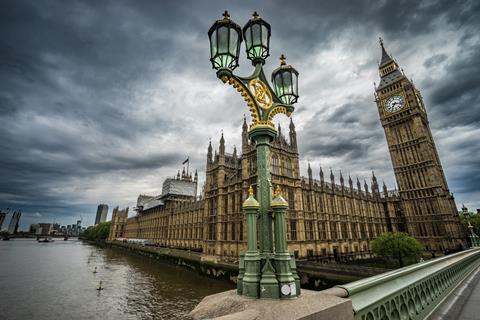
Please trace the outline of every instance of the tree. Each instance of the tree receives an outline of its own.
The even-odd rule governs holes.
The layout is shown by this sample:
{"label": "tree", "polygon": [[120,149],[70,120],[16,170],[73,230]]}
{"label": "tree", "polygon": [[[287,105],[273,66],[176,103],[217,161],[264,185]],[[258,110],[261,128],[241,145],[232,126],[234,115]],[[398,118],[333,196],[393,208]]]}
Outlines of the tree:
{"label": "tree", "polygon": [[81,233],[81,237],[89,240],[100,241],[104,241],[109,235],[111,223],[110,221],[108,222],[104,222],[97,224],[98,225],[88,227],[86,230]]}
{"label": "tree", "polygon": [[460,216],[460,220],[466,231],[467,230],[468,232],[468,222],[470,222],[473,227],[473,231],[478,235],[480,232],[480,214],[471,214],[468,219],[465,215],[461,214]]}
{"label": "tree", "polygon": [[394,233],[388,232],[384,233],[372,242],[372,249],[375,254],[382,257],[387,258],[393,258],[398,260],[400,267],[403,267],[404,263],[404,258],[409,257],[417,257],[424,250],[423,246],[419,241],[405,233],[398,232]]}

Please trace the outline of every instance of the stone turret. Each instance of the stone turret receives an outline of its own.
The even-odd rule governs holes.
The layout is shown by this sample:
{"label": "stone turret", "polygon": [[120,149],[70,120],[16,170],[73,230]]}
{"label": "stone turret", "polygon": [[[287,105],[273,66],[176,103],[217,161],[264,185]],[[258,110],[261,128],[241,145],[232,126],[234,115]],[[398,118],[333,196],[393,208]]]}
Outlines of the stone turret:
{"label": "stone turret", "polygon": [[207,168],[211,165],[213,161],[212,156],[213,156],[212,152],[212,148],[211,141],[210,139],[207,153]]}
{"label": "stone turret", "polygon": [[321,166],[320,167],[319,175],[320,177],[320,181],[321,187],[323,190],[324,184],[324,174]]}
{"label": "stone turret", "polygon": [[249,148],[248,131],[248,127],[245,116],[244,117],[242,128],[242,153],[245,154],[247,153]]}
{"label": "stone turret", "polygon": [[198,173],[196,169],[195,170],[194,178],[195,186],[195,197],[197,197],[198,193]]}
{"label": "stone turret", "polygon": [[343,192],[344,188],[344,180],[341,170],[340,173],[340,182],[342,190]]}
{"label": "stone turret", "polygon": [[236,146],[234,146],[234,148],[232,156],[232,160],[235,168],[237,168],[238,164],[238,158]]}
{"label": "stone turret", "polygon": [[219,143],[218,167],[217,176],[217,185],[219,186],[223,186],[225,178],[225,141],[224,136],[222,130],[221,137]]}
{"label": "stone turret", "polygon": [[364,189],[368,196],[369,190],[368,185],[365,179],[364,180]]}
{"label": "stone turret", "polygon": [[372,189],[372,193],[376,196],[378,196],[380,195],[379,188],[376,176],[375,175],[373,169],[372,171],[372,181],[371,185]]}
{"label": "stone turret", "polygon": [[296,133],[295,126],[293,122],[292,118],[290,118],[290,123],[289,127],[290,131],[289,133],[290,139],[290,144],[292,148],[296,151],[297,151],[297,144]]}
{"label": "stone turret", "polygon": [[223,133],[223,132],[222,130],[220,141],[219,149],[219,153],[220,157],[225,156],[225,141]]}
{"label": "stone turret", "polygon": [[308,175],[309,185],[312,186],[313,182],[312,170],[309,161],[308,164]]}

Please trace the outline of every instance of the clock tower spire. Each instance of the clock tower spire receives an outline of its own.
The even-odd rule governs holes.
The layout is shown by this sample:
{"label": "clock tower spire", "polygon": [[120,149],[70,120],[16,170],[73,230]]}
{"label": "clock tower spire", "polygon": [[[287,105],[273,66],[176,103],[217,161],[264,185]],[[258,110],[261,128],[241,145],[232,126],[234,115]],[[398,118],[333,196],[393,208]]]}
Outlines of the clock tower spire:
{"label": "clock tower spire", "polygon": [[395,175],[403,204],[406,221],[406,227],[409,233],[423,242],[427,250],[444,251],[465,245],[465,239],[460,224],[455,201],[449,190],[431,131],[429,126],[429,122],[421,94],[401,71],[398,64],[387,52],[380,37],[381,59],[379,66],[380,84],[376,87],[375,98],[381,122],[384,129]]}

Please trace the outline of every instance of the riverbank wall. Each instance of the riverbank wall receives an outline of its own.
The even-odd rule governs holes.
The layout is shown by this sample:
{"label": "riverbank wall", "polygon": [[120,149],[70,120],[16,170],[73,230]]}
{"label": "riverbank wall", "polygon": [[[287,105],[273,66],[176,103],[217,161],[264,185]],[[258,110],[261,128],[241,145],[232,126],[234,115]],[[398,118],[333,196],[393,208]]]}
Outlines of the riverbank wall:
{"label": "riverbank wall", "polygon": [[171,264],[181,266],[207,276],[227,280],[236,283],[236,279],[238,274],[238,266],[237,264],[220,261],[214,257],[204,255],[200,253],[186,250],[181,250],[163,247],[145,246],[115,241],[106,241],[105,246],[125,250],[129,253],[139,255]]}
{"label": "riverbank wall", "polygon": [[[236,279],[238,274],[238,263],[234,263],[222,261],[213,256],[206,255],[202,253],[163,247],[147,246],[116,241],[106,241],[104,246],[123,250],[129,253],[146,257],[171,264],[181,266],[213,278],[223,279],[236,283]],[[363,267],[362,266],[338,264],[334,263],[328,264],[303,261],[297,261],[297,271],[301,280],[302,288],[317,290],[322,290],[333,286],[358,280],[388,271],[388,269]]]}

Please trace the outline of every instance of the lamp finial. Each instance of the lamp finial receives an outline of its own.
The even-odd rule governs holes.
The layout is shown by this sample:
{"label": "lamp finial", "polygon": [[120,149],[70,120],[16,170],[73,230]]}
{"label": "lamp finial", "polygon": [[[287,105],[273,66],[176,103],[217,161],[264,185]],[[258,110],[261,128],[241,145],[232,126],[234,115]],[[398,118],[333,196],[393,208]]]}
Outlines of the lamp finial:
{"label": "lamp finial", "polygon": [[280,197],[281,195],[281,190],[279,185],[277,185],[275,191],[275,197]]}
{"label": "lamp finial", "polygon": [[248,193],[249,191],[249,197],[254,197],[254,193],[252,185],[250,185],[249,189]]}
{"label": "lamp finial", "polygon": [[286,56],[283,54],[281,54],[280,59],[280,65],[286,65]]}
{"label": "lamp finial", "polygon": [[224,21],[225,20],[230,20],[230,15],[226,9],[223,14]]}

